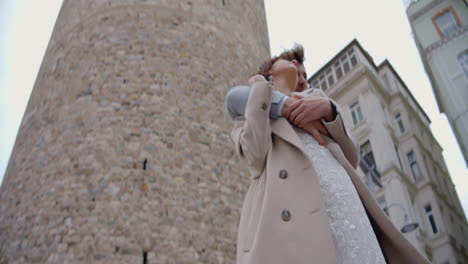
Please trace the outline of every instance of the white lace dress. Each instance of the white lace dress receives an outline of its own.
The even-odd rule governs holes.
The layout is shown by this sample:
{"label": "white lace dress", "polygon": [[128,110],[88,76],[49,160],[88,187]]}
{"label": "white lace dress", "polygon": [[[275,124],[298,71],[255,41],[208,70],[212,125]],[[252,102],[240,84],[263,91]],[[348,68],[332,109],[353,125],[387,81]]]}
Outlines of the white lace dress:
{"label": "white lace dress", "polygon": [[321,191],[323,196],[333,237],[337,251],[337,259],[339,264],[384,264],[386,263],[379,245],[363,206],[356,190],[347,173],[340,163],[336,160],[326,147],[321,146],[314,138],[299,128],[293,127],[304,146],[304,149],[310,159],[319,178]]}

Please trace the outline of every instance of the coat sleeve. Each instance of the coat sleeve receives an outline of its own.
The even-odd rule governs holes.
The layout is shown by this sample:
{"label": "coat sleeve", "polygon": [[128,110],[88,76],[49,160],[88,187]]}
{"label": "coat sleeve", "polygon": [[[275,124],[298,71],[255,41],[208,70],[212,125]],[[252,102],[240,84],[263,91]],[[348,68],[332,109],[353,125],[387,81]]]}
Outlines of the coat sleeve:
{"label": "coat sleeve", "polygon": [[335,105],[337,113],[335,120],[328,122],[322,119],[322,122],[327,129],[330,134],[332,138],[340,147],[346,158],[351,165],[356,169],[359,163],[359,149],[344,123],[342,117],[340,106],[336,102],[330,98],[320,89],[315,89],[319,91],[319,96],[326,97]]}
{"label": "coat sleeve", "polygon": [[[272,143],[271,134],[271,130],[269,112],[272,99],[273,88],[267,81],[253,84],[248,98],[245,110],[245,116],[239,116],[234,119],[234,127],[231,134],[232,139],[234,142],[236,151],[241,158],[247,162],[251,174],[254,179],[259,177],[262,173],[264,169],[267,155]],[[226,100],[226,104],[230,99],[228,93]]]}
{"label": "coat sleeve", "polygon": [[[233,120],[237,117],[245,115],[246,106],[250,91],[250,86],[236,86],[231,88],[226,97],[225,103],[227,112]],[[281,110],[288,96],[285,95],[278,91],[273,91],[271,106],[269,111],[269,115],[271,119],[277,119],[281,117]]]}

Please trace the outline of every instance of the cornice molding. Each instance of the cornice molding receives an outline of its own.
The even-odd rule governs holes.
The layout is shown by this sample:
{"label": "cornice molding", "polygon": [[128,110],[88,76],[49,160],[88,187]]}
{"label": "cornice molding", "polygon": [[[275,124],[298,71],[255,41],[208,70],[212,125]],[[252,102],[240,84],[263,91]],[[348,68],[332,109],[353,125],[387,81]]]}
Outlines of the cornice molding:
{"label": "cornice molding", "polygon": [[468,35],[468,24],[459,28],[457,31],[445,38],[439,40],[431,44],[426,48],[423,50],[423,54],[427,59],[428,60],[430,59],[434,51],[435,51],[448,45],[448,43],[463,37],[463,36]]}

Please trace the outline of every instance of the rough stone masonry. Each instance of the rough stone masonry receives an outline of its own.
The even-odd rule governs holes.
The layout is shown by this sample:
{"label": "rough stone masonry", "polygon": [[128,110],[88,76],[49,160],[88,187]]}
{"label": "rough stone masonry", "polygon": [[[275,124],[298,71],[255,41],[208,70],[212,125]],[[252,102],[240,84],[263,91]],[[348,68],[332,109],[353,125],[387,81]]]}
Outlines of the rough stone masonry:
{"label": "rough stone masonry", "polygon": [[0,261],[10,263],[234,263],[237,229],[242,201],[249,183],[247,173],[235,155],[230,137],[231,123],[224,110],[224,97],[231,86],[245,83],[261,61],[269,56],[267,29],[263,0],[100,0],[64,0],[20,127],[0,192]]}

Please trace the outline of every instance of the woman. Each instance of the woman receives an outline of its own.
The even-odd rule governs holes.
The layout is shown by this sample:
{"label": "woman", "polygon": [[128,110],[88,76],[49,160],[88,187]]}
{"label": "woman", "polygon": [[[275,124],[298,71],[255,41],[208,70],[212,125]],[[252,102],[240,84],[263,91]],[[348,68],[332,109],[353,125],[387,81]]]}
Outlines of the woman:
{"label": "woman", "polygon": [[[273,89],[286,94],[294,93],[297,83],[297,62],[285,60],[275,57],[264,64],[260,74],[251,78],[250,92],[245,108],[245,116],[235,116],[232,134],[237,152],[243,161],[247,162],[251,177],[251,184],[247,192],[242,209],[238,235],[237,254],[237,263],[385,263],[383,251],[389,263],[429,263],[396,229],[379,207],[355,172],[349,161],[357,165],[357,151],[344,126],[339,113],[339,108],[335,103],[336,113],[324,107],[317,108],[315,121],[326,119],[331,122],[323,122],[330,137],[323,135],[326,147],[319,145],[316,139],[305,132],[317,127],[313,122],[307,123],[302,129],[293,126],[284,118],[273,120],[269,118]],[[325,96],[319,89],[310,89],[303,92],[303,96]],[[226,98],[227,105],[238,105],[230,101],[238,99],[229,92]],[[265,76],[271,78],[272,82],[267,82]]]}

